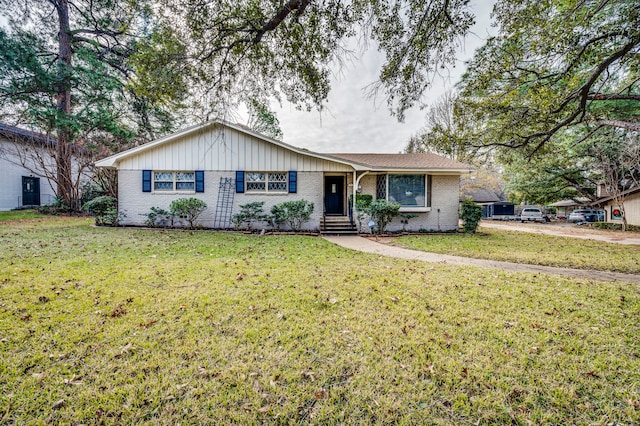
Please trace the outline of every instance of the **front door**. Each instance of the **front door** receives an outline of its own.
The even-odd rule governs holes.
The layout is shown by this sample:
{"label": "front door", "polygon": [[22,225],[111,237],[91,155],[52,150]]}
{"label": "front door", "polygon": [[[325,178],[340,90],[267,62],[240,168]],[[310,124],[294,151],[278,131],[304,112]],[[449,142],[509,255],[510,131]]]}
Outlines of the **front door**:
{"label": "front door", "polygon": [[40,179],[35,177],[30,177],[22,176],[22,206],[31,206],[40,205]]}
{"label": "front door", "polygon": [[325,213],[331,215],[344,215],[344,176],[325,176]]}

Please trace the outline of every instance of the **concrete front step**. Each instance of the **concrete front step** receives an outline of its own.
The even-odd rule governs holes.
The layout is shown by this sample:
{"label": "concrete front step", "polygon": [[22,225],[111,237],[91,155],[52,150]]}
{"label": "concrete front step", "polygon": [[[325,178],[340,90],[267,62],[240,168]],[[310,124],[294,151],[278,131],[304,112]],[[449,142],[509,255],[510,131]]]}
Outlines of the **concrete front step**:
{"label": "concrete front step", "polygon": [[355,235],[358,233],[356,229],[351,224],[349,217],[345,216],[327,216],[321,219],[320,228],[320,232],[323,234],[351,234]]}

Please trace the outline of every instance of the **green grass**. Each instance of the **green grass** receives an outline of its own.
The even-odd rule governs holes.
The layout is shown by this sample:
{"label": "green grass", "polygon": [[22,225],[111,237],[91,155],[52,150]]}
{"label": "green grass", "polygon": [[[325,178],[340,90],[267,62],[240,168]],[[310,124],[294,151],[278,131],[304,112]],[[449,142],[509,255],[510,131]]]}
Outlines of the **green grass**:
{"label": "green grass", "polygon": [[26,219],[41,218],[46,216],[35,210],[29,209],[23,210],[0,211],[0,221]]}
{"label": "green grass", "polygon": [[476,234],[419,235],[398,237],[393,243],[406,248],[430,252],[475,258],[536,264],[540,265],[632,273],[640,273],[640,247],[589,240],[501,230],[481,227]]}
{"label": "green grass", "polygon": [[640,290],[636,284],[596,282],[391,259],[348,251],[313,236],[256,236],[226,233],[97,228],[90,226],[91,219],[57,218],[11,222],[0,227],[0,424],[225,424],[288,423],[339,424],[632,424],[640,421]]}

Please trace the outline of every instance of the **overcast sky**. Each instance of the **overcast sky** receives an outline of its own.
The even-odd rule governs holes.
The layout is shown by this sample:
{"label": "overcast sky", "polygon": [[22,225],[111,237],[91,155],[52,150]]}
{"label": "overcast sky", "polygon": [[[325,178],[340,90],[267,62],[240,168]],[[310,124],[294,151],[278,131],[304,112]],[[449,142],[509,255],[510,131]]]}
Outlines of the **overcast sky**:
{"label": "overcast sky", "polygon": [[[317,111],[309,112],[298,112],[293,105],[284,104],[282,108],[275,104],[271,106],[275,110],[284,134],[284,142],[296,146],[318,152],[330,153],[345,152],[378,153],[397,153],[403,150],[410,137],[418,132],[424,125],[424,118],[426,111],[415,107],[407,112],[404,123],[398,123],[397,119],[390,115],[384,99],[375,100],[366,97],[364,89],[368,84],[375,82],[384,58],[374,49],[370,49],[360,60],[350,64],[343,70],[342,75],[333,79],[326,111],[321,114]],[[490,15],[494,1],[473,0],[470,4],[476,15],[476,24],[464,42],[464,49],[459,53],[457,66],[451,69],[447,79],[436,77],[432,87],[426,94],[425,103],[437,100],[444,92],[458,81],[465,69],[465,61],[471,58],[475,50],[482,45],[490,30]]]}

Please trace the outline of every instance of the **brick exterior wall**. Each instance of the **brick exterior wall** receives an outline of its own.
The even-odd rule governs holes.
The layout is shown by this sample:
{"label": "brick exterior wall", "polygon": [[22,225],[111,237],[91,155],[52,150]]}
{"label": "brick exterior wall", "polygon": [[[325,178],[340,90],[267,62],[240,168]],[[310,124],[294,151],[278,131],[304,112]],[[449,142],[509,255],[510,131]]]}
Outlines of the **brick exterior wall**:
{"label": "brick exterior wall", "polygon": [[[119,201],[120,211],[126,215],[120,224],[127,225],[143,225],[146,219],[144,215],[150,212],[151,207],[157,207],[168,210],[171,201],[180,198],[196,197],[204,201],[208,207],[198,219],[197,224],[204,227],[214,227],[215,216],[218,197],[220,178],[230,178],[235,179],[235,172],[204,171],[205,193],[178,193],[142,192],[142,170],[120,170],[118,174]],[[314,203],[314,212],[309,222],[303,224],[303,229],[310,230],[318,230],[322,214],[323,172],[297,172],[298,185],[296,194],[259,194],[235,193],[235,186],[232,190],[234,198],[232,214],[240,213],[240,205],[255,202],[264,202],[264,212],[269,214],[272,206],[290,200],[297,200],[304,199]]]}
{"label": "brick exterior wall", "polygon": [[[432,175],[432,191],[431,210],[427,212],[414,213],[419,217],[411,218],[405,228],[408,231],[417,231],[421,229],[436,231],[452,231],[458,228],[459,187],[460,183],[460,178],[456,175]],[[363,194],[371,194],[376,199],[376,175],[366,175],[360,182]],[[403,229],[402,217],[396,217],[393,221],[387,228],[388,231],[399,231]],[[365,232],[369,232],[368,228],[360,231]],[[365,228],[367,224],[363,224]]]}

